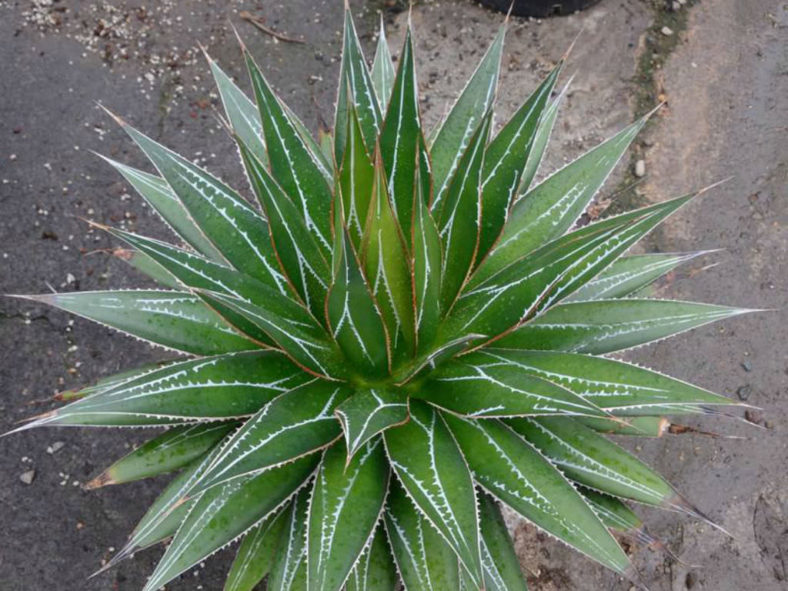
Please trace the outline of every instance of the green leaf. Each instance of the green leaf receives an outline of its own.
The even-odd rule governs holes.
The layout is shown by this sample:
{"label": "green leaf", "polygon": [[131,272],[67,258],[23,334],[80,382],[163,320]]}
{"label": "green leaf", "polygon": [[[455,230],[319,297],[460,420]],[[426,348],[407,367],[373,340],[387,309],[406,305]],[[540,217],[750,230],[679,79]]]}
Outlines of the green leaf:
{"label": "green leaf", "polygon": [[150,477],[180,469],[208,452],[239,424],[234,422],[223,422],[221,423],[203,423],[192,425],[177,426],[148,441],[116,462],[96,478],[84,486],[89,489],[114,484],[119,484]]}
{"label": "green leaf", "polygon": [[306,591],[306,537],[309,490],[304,488],[291,502],[289,509],[286,513],[287,519],[285,527],[271,574],[267,582],[267,591]]}
{"label": "green leaf", "polygon": [[334,408],[349,395],[348,389],[340,384],[318,380],[313,380],[299,387],[286,392],[273,399],[245,423],[226,443],[210,468],[190,493],[192,496],[232,479],[251,476],[290,462],[299,457],[311,454],[327,446],[341,434],[340,426],[333,414]]}
{"label": "green leaf", "polygon": [[475,332],[495,337],[517,326],[566,297],[598,274],[669,215],[688,201],[692,196],[686,196],[606,219],[570,233],[517,260],[496,274],[482,282],[471,286],[458,300],[453,314],[448,320],[444,338],[467,332]]}
{"label": "green leaf", "polygon": [[482,575],[475,493],[471,476],[462,454],[450,432],[441,413],[423,402],[410,400],[410,421],[402,426],[386,430],[384,436],[391,465],[405,489],[418,508],[448,542],[478,587],[482,586]]}
{"label": "green leaf", "polygon": [[538,126],[548,105],[549,99],[563,65],[563,59],[552,71],[501,130],[485,150],[481,199],[482,223],[480,234],[478,261],[488,252],[500,234],[508,215],[510,207],[514,201],[536,137]]}
{"label": "green leaf", "polygon": [[358,390],[349,398],[337,407],[334,412],[341,424],[345,437],[348,454],[348,460],[368,441],[377,434],[393,426],[404,423],[408,417],[408,407],[405,393],[398,389],[370,387],[366,389]]}
{"label": "green leaf", "polygon": [[256,326],[276,342],[291,359],[306,371],[318,376],[333,378],[340,378],[344,373],[345,369],[341,361],[341,355],[336,345],[310,315],[303,319],[281,315],[281,311],[271,306],[264,308],[227,295],[209,291],[195,290],[196,294],[211,307],[220,312],[225,318],[229,318],[228,313],[237,314]]}
{"label": "green leaf", "polygon": [[413,296],[411,286],[411,274],[405,242],[391,205],[379,152],[376,155],[375,178],[361,249],[361,258],[374,297],[385,320],[391,342],[392,355],[395,360],[402,356],[402,351],[411,352],[415,347]]}
{"label": "green leaf", "polygon": [[673,254],[653,253],[641,255],[634,255],[623,257],[615,262],[598,276],[580,288],[575,293],[568,297],[566,301],[580,301],[621,298],[631,295],[649,285],[678,266],[709,251],[701,251],[693,253]]}
{"label": "green leaf", "polygon": [[636,416],[687,412],[686,407],[694,405],[730,405],[735,403],[729,399],[656,372],[624,362],[600,357],[562,352],[498,350],[492,350],[488,352],[527,373],[549,380],[591,401],[600,408],[619,416]]}
{"label": "green leaf", "polygon": [[544,112],[537,128],[535,137],[520,182],[518,193],[515,197],[516,200],[522,195],[526,194],[535,176],[543,157],[557,118],[559,108],[568,91],[571,80],[564,87],[559,94],[547,107]]}
{"label": "green leaf", "polygon": [[360,267],[360,263],[353,248],[348,230],[343,227],[337,230],[338,257],[333,282],[327,296],[325,307],[328,324],[334,338],[353,366],[353,371],[365,375],[384,375],[390,367],[389,346],[389,338],[383,318]]}
{"label": "green leaf", "polygon": [[298,130],[267,82],[249,53],[245,51],[245,58],[262,122],[272,175],[301,212],[305,225],[324,254],[328,256],[331,250],[330,212],[332,195],[331,190],[321,169],[322,161],[309,147],[300,135]]}
{"label": "green leaf", "polygon": [[303,384],[311,378],[281,354],[272,350],[224,355],[176,363],[144,374],[45,414],[29,426],[52,425],[113,426],[160,425],[221,420],[252,415],[277,395]]}
{"label": "green leaf", "polygon": [[644,464],[602,435],[576,421],[569,419],[552,420],[550,416],[531,419],[513,419],[508,422],[511,427],[536,447],[571,479],[593,489],[653,506],[671,506],[672,500],[677,494],[663,478]]}
{"label": "green leaf", "polygon": [[183,497],[192,485],[209,465],[218,450],[218,445],[212,452],[193,462],[174,478],[150,506],[133,531],[124,547],[99,571],[107,570],[132,555],[137,551],[165,540],[173,536],[193,506],[194,500],[183,502]]}
{"label": "green leaf", "polygon": [[339,591],[364,548],[370,540],[382,511],[388,485],[390,471],[387,462],[382,441],[378,438],[366,444],[347,464],[348,451],[341,441],[326,451],[316,478],[309,509],[307,537],[307,589],[315,591]]}
{"label": "green leaf", "polygon": [[210,259],[222,263],[225,259],[190,216],[183,204],[164,179],[118,162],[100,154],[99,156],[115,168],[162,218],[165,222],[175,233],[194,249]]}
{"label": "green leaf", "polygon": [[398,372],[393,375],[396,385],[402,385],[425,376],[464,351],[469,348],[472,342],[484,337],[482,335],[470,334],[458,338],[441,345],[432,350],[428,350],[415,358]]}
{"label": "green leaf", "polygon": [[346,586],[346,591],[396,591],[398,579],[395,565],[388,547],[382,524],[376,530],[371,542],[360,556],[347,581]]}
{"label": "green leaf", "polygon": [[260,161],[267,165],[268,159],[259,112],[255,104],[233,81],[207,53],[204,53],[207,59],[224,107],[226,115],[233,130]]}
{"label": "green leaf", "polygon": [[286,288],[285,281],[281,274],[268,234],[267,221],[257,213],[230,187],[186,159],[152,140],[122,121],[123,128],[153,163],[178,197],[197,227],[205,234],[233,267],[284,293]]}
{"label": "green leaf", "polygon": [[617,532],[630,535],[635,534],[642,533],[643,523],[641,519],[626,505],[620,500],[614,497],[583,487],[578,487],[579,492],[584,496],[589,504],[597,514],[602,522],[609,528]]}
{"label": "green leaf", "polygon": [[265,520],[254,527],[245,535],[243,541],[239,547],[225,582],[224,591],[252,591],[258,585],[271,569],[278,552],[280,543],[287,520],[287,511],[280,511],[275,515]]}
{"label": "green leaf", "polygon": [[330,277],[330,268],[324,255],[309,229],[302,213],[295,202],[283,191],[266,169],[264,165],[243,143],[238,141],[239,148],[246,172],[256,195],[267,216],[271,237],[277,257],[288,278],[303,301],[317,318],[322,313]]}
{"label": "green leaf", "polygon": [[603,412],[593,404],[567,389],[523,371],[506,359],[486,350],[466,355],[441,367],[430,375],[427,382],[413,395],[452,412],[474,418],[539,415],[577,415],[604,416]]}
{"label": "green leaf", "polygon": [[664,417],[656,416],[638,416],[634,417],[628,417],[625,421],[620,419],[615,420],[611,419],[587,417],[577,417],[576,420],[588,427],[593,429],[598,432],[608,434],[647,437],[651,437],[655,438],[660,437],[664,434],[670,425],[669,420]]}
{"label": "green leaf", "polygon": [[208,491],[199,498],[178,530],[164,555],[146,584],[144,591],[154,591],[238,537],[275,512],[313,472],[317,461],[316,457],[306,457],[258,476],[236,480],[212,491]]}
{"label": "green leaf", "polygon": [[524,255],[556,239],[569,230],[586,208],[645,123],[645,118],[627,127],[616,135],[580,157],[548,178],[530,191],[513,206],[498,242],[480,266],[474,282],[483,281]]}
{"label": "green leaf", "polygon": [[146,276],[152,279],[162,286],[171,289],[180,289],[183,285],[177,278],[167,271],[147,254],[133,249],[116,248],[112,252],[113,256],[122,260],[130,265]]}
{"label": "green leaf", "polygon": [[461,159],[456,172],[450,182],[440,206],[434,210],[444,252],[444,263],[441,273],[441,303],[443,311],[450,309],[471,271],[477,252],[482,217],[481,200],[481,182],[485,148],[489,135],[493,111],[489,111],[471,139]]}
{"label": "green leaf", "polygon": [[369,209],[375,182],[375,168],[363,139],[355,108],[349,107],[350,116],[348,118],[347,145],[339,174],[339,181],[344,209],[344,216],[345,222],[352,237],[354,246],[360,251],[362,239],[367,222]]}
{"label": "green leaf", "polygon": [[372,80],[363,55],[350,10],[346,6],[344,20],[342,58],[340,68],[339,91],[337,103],[335,125],[335,157],[337,162],[342,162],[347,140],[348,114],[347,108],[349,100],[357,112],[364,139],[367,146],[374,146],[379,133],[382,119]]}
{"label": "green leaf", "polygon": [[[314,330],[321,332],[319,325],[301,304],[249,276],[170,245],[153,239],[128,233],[117,229],[108,228],[107,230],[141,251],[178,280],[183,286],[193,289],[211,290],[231,296],[271,311],[281,318],[283,323],[290,322],[300,325],[312,325]],[[224,307],[216,310],[233,326],[256,342],[269,345],[275,342],[267,333],[238,313]]]}
{"label": "green leaf", "polygon": [[540,528],[605,566],[621,574],[627,573],[631,567],[628,558],[577,491],[553,465],[519,435],[499,421],[466,420],[446,414],[446,420],[459,443],[478,484]]}
{"label": "green leaf", "polygon": [[480,512],[480,525],[485,586],[486,591],[527,591],[526,583],[520,568],[520,564],[504,521],[497,503],[489,495],[479,494]]}
{"label": "green leaf", "polygon": [[437,206],[444,197],[450,181],[458,167],[460,159],[476,130],[481,124],[485,115],[492,105],[498,80],[506,25],[500,28],[499,32],[458,99],[437,131],[430,152],[432,158],[433,178],[435,185],[435,194],[433,206]]}
{"label": "green leaf", "polygon": [[388,182],[388,192],[391,198],[397,219],[406,237],[411,235],[411,224],[414,213],[414,191],[420,144],[422,137],[418,101],[418,87],[416,76],[410,25],[406,33],[392,92],[392,96],[379,139],[382,158]]}
{"label": "green leaf", "polygon": [[198,355],[208,355],[258,349],[259,345],[238,333],[219,316],[202,303],[199,298],[187,293],[172,291],[140,290],[118,290],[47,294],[20,297],[52,306],[110,327],[142,340],[173,350]]}
{"label": "green leaf", "polygon": [[602,300],[561,304],[552,308],[496,342],[495,346],[500,348],[565,351],[600,355],[642,345],[720,320],[748,312],[748,310],[690,302],[663,300]]}
{"label": "green leaf", "polygon": [[441,243],[437,228],[424,199],[418,198],[415,202],[415,212],[413,228],[413,285],[415,308],[415,326],[419,351],[430,351],[436,336],[440,319],[440,279],[442,264]]}
{"label": "green leaf", "polygon": [[398,482],[394,481],[389,492],[385,514],[385,525],[390,546],[406,591],[439,591],[459,589],[459,568],[457,555],[430,523],[421,515]]}
{"label": "green leaf", "polygon": [[371,74],[372,81],[376,96],[378,100],[380,108],[385,110],[390,99],[395,77],[395,73],[390,52],[385,33],[385,28],[383,20],[383,14],[381,13],[378,39]]}

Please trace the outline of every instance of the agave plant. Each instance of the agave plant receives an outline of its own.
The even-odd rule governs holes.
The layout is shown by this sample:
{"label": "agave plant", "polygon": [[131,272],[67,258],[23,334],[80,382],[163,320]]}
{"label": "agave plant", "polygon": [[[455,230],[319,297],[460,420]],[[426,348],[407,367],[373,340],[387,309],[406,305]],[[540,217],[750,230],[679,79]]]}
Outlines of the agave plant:
{"label": "agave plant", "polygon": [[66,293],[30,297],[190,357],[129,371],[60,396],[72,402],[22,426],[168,427],[165,431],[115,463],[89,484],[91,488],[179,471],[108,566],[146,547],[172,539],[145,589],[155,590],[231,542],[242,539],[224,589],[249,591],[266,576],[268,590],[392,590],[402,581],[407,590],[523,590],[526,585],[499,508],[502,503],[540,529],[622,576],[637,576],[613,532],[652,542],[627,501],[703,517],[668,482],[605,435],[659,436],[669,423],[666,415],[717,413],[730,399],[608,355],[745,311],[715,305],[645,298],[644,288],[695,254],[626,254],[635,243],[694,196],[686,195],[576,228],[577,221],[645,122],[637,121],[537,185],[532,185],[563,95],[553,96],[563,59],[496,134],[491,119],[505,33],[504,24],[446,118],[426,137],[420,119],[412,35],[408,28],[395,70],[382,29],[371,70],[366,63],[347,8],[334,133],[315,140],[273,91],[248,51],[242,47],[255,98],[251,99],[208,57],[254,200],[117,119],[159,172],[155,175],[108,159],[184,243],[177,246],[117,229],[105,229],[127,245],[118,254],[168,289]]}

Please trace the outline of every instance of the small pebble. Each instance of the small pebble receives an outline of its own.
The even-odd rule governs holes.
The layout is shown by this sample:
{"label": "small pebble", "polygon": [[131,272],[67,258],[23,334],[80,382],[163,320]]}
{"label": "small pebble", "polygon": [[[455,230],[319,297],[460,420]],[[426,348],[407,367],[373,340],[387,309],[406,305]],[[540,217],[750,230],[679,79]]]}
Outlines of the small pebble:
{"label": "small pebble", "polygon": [[665,36],[672,36],[673,34],[673,30],[666,26],[663,26],[661,30],[661,33]]}
{"label": "small pebble", "polygon": [[645,161],[641,159],[636,161],[634,171],[635,176],[640,178],[645,176],[646,172]]}
{"label": "small pebble", "polygon": [[746,360],[741,363],[742,368],[749,373],[752,369],[752,365],[750,361]]}
{"label": "small pebble", "polygon": [[746,410],[745,413],[745,419],[751,423],[760,424],[763,419],[761,412],[756,410]]}
{"label": "small pebble", "polygon": [[35,470],[30,470],[21,474],[19,478],[24,484],[28,485],[32,484],[36,474]]}
{"label": "small pebble", "polygon": [[690,589],[694,588],[697,582],[697,575],[693,572],[689,572],[686,576],[685,581],[685,585],[687,589]]}
{"label": "small pebble", "polygon": [[56,453],[60,450],[65,446],[65,443],[61,441],[56,441],[56,442],[46,448],[47,453],[51,455]]}
{"label": "small pebble", "polygon": [[744,401],[748,400],[751,394],[752,390],[751,385],[745,385],[737,388],[737,394],[740,400]]}

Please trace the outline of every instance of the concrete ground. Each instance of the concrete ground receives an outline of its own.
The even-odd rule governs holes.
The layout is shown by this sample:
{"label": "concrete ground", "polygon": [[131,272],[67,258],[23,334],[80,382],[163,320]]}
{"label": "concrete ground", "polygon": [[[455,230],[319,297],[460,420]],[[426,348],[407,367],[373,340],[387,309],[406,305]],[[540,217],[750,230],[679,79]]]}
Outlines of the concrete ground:
{"label": "concrete ground", "polygon": [[[762,428],[734,420],[705,420],[692,425],[747,438],[742,440],[685,435],[638,443],[638,452],[731,533],[732,539],[706,526],[664,513],[646,512],[648,526],[693,570],[650,549],[632,549],[645,583],[652,591],[695,589],[772,591],[786,588],[788,561],[788,498],[786,317],[788,182],[788,7],[783,0],[709,0],[676,4],[677,13],[649,0],[605,0],[585,13],[542,22],[512,19],[498,99],[501,115],[511,112],[583,30],[566,70],[575,77],[543,172],[548,172],[628,122],[648,104],[668,101],[604,192],[616,206],[657,201],[733,175],[733,179],[682,212],[649,238],[648,250],[725,249],[672,276],[657,287],[659,296],[778,310],[704,328],[632,354],[634,360],[764,408],[748,417]],[[102,251],[113,243],[84,227],[77,215],[167,239],[165,228],[90,150],[141,166],[143,162],[120,131],[94,106],[98,100],[157,138],[241,185],[241,173],[229,140],[213,121],[210,74],[194,45],[198,39],[232,73],[245,80],[229,23],[234,22],[284,97],[313,129],[321,116],[330,122],[341,27],[340,0],[270,2],[9,0],[0,5],[0,293],[133,287],[150,284]],[[0,591],[140,589],[159,552],[143,552],[114,571],[86,582],[84,578],[118,547],[164,482],[153,481],[83,493],[79,485],[144,437],[140,432],[53,430],[20,434],[0,441]],[[55,392],[165,355],[93,324],[51,310],[5,300],[0,303],[0,432],[49,406],[39,402]],[[502,18],[465,0],[418,2],[412,17],[421,39],[422,105],[426,121],[435,122],[476,63]],[[520,523],[513,523],[517,545],[532,590],[627,590],[631,586]],[[226,550],[167,588],[219,590],[232,553]],[[272,27],[309,42],[305,45],[277,42],[238,19],[241,9],[261,13]],[[370,47],[377,8],[397,3],[356,1],[359,31]],[[404,17],[387,10],[387,31],[394,41],[401,39]],[[635,160],[645,161],[646,178],[631,189]]]}

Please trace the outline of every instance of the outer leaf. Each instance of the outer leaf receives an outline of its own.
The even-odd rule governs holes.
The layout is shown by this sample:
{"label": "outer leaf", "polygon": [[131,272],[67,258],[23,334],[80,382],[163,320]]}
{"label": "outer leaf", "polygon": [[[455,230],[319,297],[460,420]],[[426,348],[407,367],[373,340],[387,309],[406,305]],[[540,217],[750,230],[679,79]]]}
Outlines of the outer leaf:
{"label": "outer leaf", "polygon": [[287,521],[287,511],[283,510],[252,528],[245,536],[238,550],[225,582],[224,591],[252,591],[271,569],[278,551],[283,532]]}
{"label": "outer leaf", "polygon": [[600,355],[642,345],[674,335],[709,323],[745,313],[748,310],[699,303],[662,300],[630,300],[603,300],[563,304],[552,308],[498,341],[495,347],[520,349],[565,351]]}
{"label": "outer leaf", "polygon": [[628,296],[646,287],[656,280],[685,262],[706,253],[706,250],[694,253],[674,254],[655,253],[640,255],[633,255],[624,257],[615,262],[597,277],[583,286],[570,296],[566,301],[581,301],[620,298]]}
{"label": "outer leaf", "polygon": [[458,167],[460,159],[473,135],[492,104],[498,80],[499,71],[505,33],[504,25],[487,51],[467,85],[436,133],[431,149],[435,195],[433,205],[437,206],[445,195],[449,182]]}
{"label": "outer leaf", "polygon": [[410,421],[403,426],[389,429],[384,433],[386,445],[391,464],[403,486],[418,508],[447,541],[469,573],[477,586],[482,586],[482,572],[478,533],[478,520],[474,487],[468,467],[441,414],[432,407],[422,402],[410,400]]}
{"label": "outer leaf", "polygon": [[[181,285],[193,289],[211,290],[237,298],[265,309],[282,319],[282,324],[292,323],[301,326],[312,326],[313,331],[322,332],[321,328],[305,308],[293,299],[244,274],[156,240],[132,234],[115,229],[108,229],[112,233],[141,251],[167,272],[178,279]],[[275,342],[266,332],[240,314],[225,307],[216,310],[233,326],[256,342],[272,346]]]}
{"label": "outer leaf", "polygon": [[447,335],[469,332],[478,332],[493,337],[515,327],[564,298],[594,277],[668,216],[689,200],[691,196],[685,196],[598,222],[566,235],[519,259],[495,275],[465,292],[457,302],[454,313],[447,324]]}
{"label": "outer leaf", "polygon": [[164,179],[118,162],[102,155],[101,157],[119,171],[124,177],[146,201],[164,220],[176,234],[197,251],[213,261],[224,262],[224,258],[191,217],[181,201]]}
{"label": "outer leaf", "polygon": [[233,315],[239,315],[256,326],[276,342],[291,359],[305,370],[313,374],[326,377],[341,377],[344,372],[340,354],[334,342],[329,340],[326,334],[310,316],[305,322],[295,318],[284,317],[273,309],[256,306],[239,299],[214,292],[197,291],[197,295],[210,306],[220,312],[227,318],[231,317],[228,312]]}
{"label": "outer leaf", "polygon": [[661,413],[685,413],[690,405],[733,405],[731,400],[678,380],[653,371],[620,361],[587,355],[557,352],[498,350],[490,349],[488,354],[493,355],[503,362],[508,363],[527,373],[549,380],[591,401],[600,408],[619,416],[646,416]]}
{"label": "outer leaf", "polygon": [[483,351],[468,355],[445,365],[431,374],[426,383],[414,395],[447,410],[473,418],[539,415],[574,415],[605,416],[595,405],[571,391],[544,379],[537,378],[505,360]]}
{"label": "outer leaf", "polygon": [[213,176],[172,151],[157,143],[122,121],[123,128],[153,163],[172,188],[195,223],[206,235],[232,266],[241,271],[284,293],[285,284],[268,237],[267,223],[232,189]]}
{"label": "outer leaf", "polygon": [[382,441],[378,438],[367,445],[347,464],[347,448],[340,442],[326,451],[317,476],[310,504],[307,538],[307,589],[317,591],[339,591],[364,548],[370,540],[382,511],[389,480],[389,471]]}
{"label": "outer leaf", "polygon": [[379,152],[376,155],[375,181],[362,243],[361,256],[372,293],[380,309],[386,324],[391,341],[391,348],[395,360],[415,348],[415,340],[410,270],[405,242],[391,205]]}
{"label": "outer leaf", "polygon": [[266,587],[271,591],[306,591],[306,543],[307,515],[309,491],[303,490],[294,497],[286,514],[287,520],[275,562]]}
{"label": "outer leaf", "polygon": [[345,222],[352,237],[354,246],[360,251],[363,233],[367,223],[368,215],[375,179],[375,168],[365,145],[355,109],[350,108],[350,114],[348,118],[347,145],[339,175]]}
{"label": "outer leaf", "polygon": [[513,419],[509,421],[511,427],[535,446],[570,478],[586,486],[617,496],[656,506],[671,506],[677,494],[664,479],[633,456],[600,434],[576,421],[570,419],[554,420],[548,417],[533,419]]}
{"label": "outer leaf", "polygon": [[302,386],[289,391],[272,400],[238,430],[227,443],[190,494],[194,495],[229,480],[255,475],[314,452],[326,446],[340,435],[340,427],[333,414],[334,408],[348,396],[348,390],[340,384],[317,380],[313,380]]}
{"label": "outer leaf", "polygon": [[86,485],[87,488],[95,488],[112,484],[119,484],[150,477],[176,470],[203,456],[239,424],[233,422],[205,423],[193,425],[177,426],[150,440],[119,460]]}
{"label": "outer leaf", "polygon": [[202,421],[213,421],[252,415],[277,395],[305,383],[310,377],[280,354],[271,350],[218,356],[176,363],[141,375],[46,414],[30,425],[98,426],[162,425]]}
{"label": "outer leaf", "polygon": [[645,117],[629,126],[610,139],[588,152],[548,178],[528,193],[514,205],[499,240],[484,262],[480,264],[476,281],[482,281],[527,253],[557,238],[569,230],[588,205],[646,121]]}
{"label": "outer leaf", "polygon": [[519,561],[513,547],[512,542],[497,503],[492,498],[482,493],[479,497],[480,509],[480,522],[482,538],[482,557],[484,570],[485,590],[490,591],[527,591],[526,583],[521,571]]}
{"label": "outer leaf", "polygon": [[385,514],[385,522],[388,540],[406,591],[438,591],[459,589],[459,566],[456,554],[435,529],[416,509],[400,484],[392,481]]}
{"label": "outer leaf", "polygon": [[330,255],[331,245],[330,220],[331,190],[321,169],[322,163],[319,157],[307,146],[293,122],[273,92],[249,53],[245,51],[245,57],[260,114],[273,177],[296,204],[302,215],[307,228],[326,256]]}
{"label": "outer leaf", "polygon": [[233,540],[270,515],[308,478],[315,468],[317,457],[302,459],[255,477],[236,480],[212,491],[208,491],[198,499],[179,529],[157,567],[145,586],[144,591],[154,591]]}
{"label": "outer leaf", "polygon": [[330,278],[330,270],[324,254],[315,240],[297,204],[288,197],[268,172],[263,163],[240,141],[239,148],[246,171],[256,195],[266,213],[275,251],[282,268],[300,296],[310,310],[317,316],[322,311]]}
{"label": "outer leaf", "polygon": [[196,297],[187,293],[171,291],[129,290],[125,291],[94,291],[71,293],[43,294],[23,298],[50,305],[105,325],[135,337],[173,350],[200,355],[207,355],[257,349],[258,345],[237,332],[219,316],[209,309]]}
{"label": "outer leaf", "polygon": [[384,322],[365,277],[362,272],[347,229],[342,228],[337,230],[338,258],[333,283],[329,291],[326,302],[326,316],[332,335],[354,367],[354,371],[366,375],[383,375],[390,367],[389,348],[389,339]]}
{"label": "outer leaf", "polygon": [[371,76],[374,89],[381,109],[385,109],[389,101],[394,83],[395,73],[389,48],[386,38],[382,12],[381,14],[380,24],[377,44],[372,69]]}
{"label": "outer leaf", "polygon": [[580,495],[555,467],[521,437],[498,421],[469,421],[446,414],[446,419],[456,437],[473,471],[476,482],[537,526],[612,570],[624,574],[631,568],[628,558]]}
{"label": "outer leaf", "polygon": [[135,528],[124,546],[101,570],[106,570],[132,555],[140,549],[153,545],[173,536],[193,506],[194,499],[183,502],[184,495],[209,465],[219,449],[219,445],[208,454],[193,462],[175,477],[151,505]]}
{"label": "outer leaf", "polygon": [[569,87],[569,83],[567,83],[558,96],[546,108],[539,123],[520,183],[518,194],[516,198],[527,193],[535,176],[543,157],[557,117],[559,108],[566,94]]}
{"label": "outer leaf", "polygon": [[396,569],[386,541],[386,536],[382,525],[377,528],[371,542],[361,555],[358,560],[347,581],[346,586],[347,591],[396,591],[398,579]]}
{"label": "outer leaf", "polygon": [[626,505],[620,500],[614,497],[583,487],[578,487],[581,493],[607,527],[617,532],[631,535],[634,537],[640,537],[645,533],[642,520]]}
{"label": "outer leaf", "polygon": [[347,107],[349,99],[357,111],[366,146],[374,146],[379,133],[382,119],[372,80],[367,67],[349,8],[345,8],[342,58],[340,69],[339,93],[337,104],[335,126],[335,156],[337,163],[342,161],[347,140],[348,112]]}
{"label": "outer leaf", "polygon": [[397,218],[405,236],[409,236],[411,224],[414,213],[414,189],[421,136],[418,100],[418,87],[416,78],[411,31],[408,26],[400,58],[391,98],[380,136],[380,145],[383,163],[388,181],[388,191],[391,198]]}
{"label": "outer leaf", "polygon": [[548,105],[549,98],[563,65],[563,59],[531,95],[488,146],[485,153],[482,181],[482,225],[480,233],[479,258],[485,255],[499,236],[516,195],[537,134],[537,128]]}
{"label": "outer leaf", "polygon": [[420,198],[415,201],[415,214],[412,237],[413,243],[413,285],[415,309],[415,327],[420,351],[430,351],[436,336],[440,319],[440,274],[442,263],[441,243],[437,228],[424,200]]}
{"label": "outer leaf", "polygon": [[578,417],[577,420],[586,426],[591,428],[601,433],[616,435],[624,435],[646,437],[660,437],[664,435],[670,425],[670,421],[664,417],[654,416],[638,416],[627,418],[625,423],[620,420],[594,418],[590,417]]}
{"label": "outer leaf", "polygon": [[205,53],[207,59],[223,104],[224,109],[233,131],[240,137],[242,142],[252,151],[259,160],[267,165],[268,157],[263,135],[263,130],[258,108],[209,55]]}
{"label": "outer leaf", "polygon": [[482,216],[481,201],[481,186],[485,147],[488,140],[492,117],[492,110],[486,116],[470,141],[457,170],[449,184],[444,198],[436,210],[439,214],[437,220],[444,253],[444,263],[441,274],[441,302],[443,310],[449,310],[472,270],[478,247]]}
{"label": "outer leaf", "polygon": [[167,271],[146,254],[136,250],[130,249],[117,248],[112,251],[112,255],[126,262],[143,274],[155,281],[163,287],[173,289],[177,289],[181,288],[182,284],[177,278]]}
{"label": "outer leaf", "polygon": [[405,393],[400,390],[387,388],[370,388],[358,390],[349,398],[337,407],[334,412],[341,424],[344,432],[349,461],[364,444],[377,434],[393,426],[404,423],[408,417],[408,407]]}

